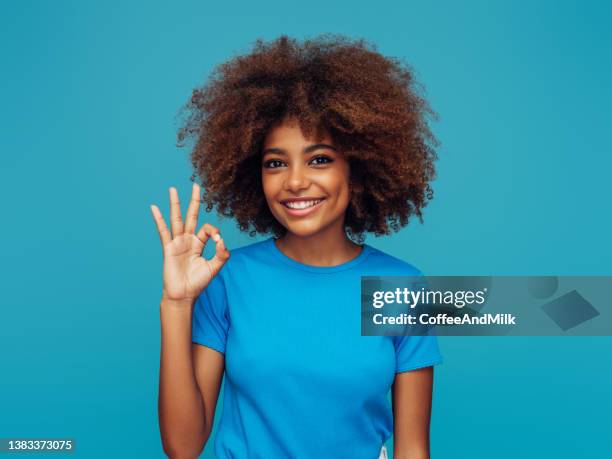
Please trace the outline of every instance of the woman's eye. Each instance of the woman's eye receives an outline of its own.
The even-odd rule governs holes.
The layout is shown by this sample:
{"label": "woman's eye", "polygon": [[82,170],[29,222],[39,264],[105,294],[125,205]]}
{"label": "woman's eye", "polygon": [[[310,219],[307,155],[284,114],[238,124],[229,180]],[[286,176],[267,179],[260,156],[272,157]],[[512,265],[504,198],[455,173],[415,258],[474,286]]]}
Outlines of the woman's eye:
{"label": "woman's eye", "polygon": [[321,165],[329,163],[334,161],[332,159],[326,156],[317,156],[311,160],[311,164],[316,165]]}
{"label": "woman's eye", "polygon": [[264,162],[264,167],[267,168],[277,168],[282,166],[283,162],[277,159],[273,159]]}

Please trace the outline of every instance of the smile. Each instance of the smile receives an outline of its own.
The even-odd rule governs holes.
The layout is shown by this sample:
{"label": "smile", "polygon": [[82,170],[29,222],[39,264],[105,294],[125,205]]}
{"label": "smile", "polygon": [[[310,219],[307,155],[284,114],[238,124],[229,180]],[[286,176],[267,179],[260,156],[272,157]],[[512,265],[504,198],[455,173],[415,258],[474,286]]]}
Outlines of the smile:
{"label": "smile", "polygon": [[296,216],[303,216],[311,213],[317,209],[324,200],[324,198],[318,198],[320,199],[307,200],[285,201],[280,203],[285,207],[288,214]]}

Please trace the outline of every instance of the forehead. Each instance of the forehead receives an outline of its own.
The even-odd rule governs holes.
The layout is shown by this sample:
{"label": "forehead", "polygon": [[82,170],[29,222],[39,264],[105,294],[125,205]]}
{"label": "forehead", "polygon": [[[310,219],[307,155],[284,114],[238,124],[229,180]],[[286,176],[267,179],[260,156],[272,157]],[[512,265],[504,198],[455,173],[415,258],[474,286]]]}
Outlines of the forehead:
{"label": "forehead", "polygon": [[264,147],[278,146],[296,144],[302,145],[323,142],[333,145],[333,141],[328,132],[323,129],[319,129],[318,136],[305,137],[304,133],[301,128],[298,121],[294,120],[286,120],[271,127],[267,133],[264,142]]}

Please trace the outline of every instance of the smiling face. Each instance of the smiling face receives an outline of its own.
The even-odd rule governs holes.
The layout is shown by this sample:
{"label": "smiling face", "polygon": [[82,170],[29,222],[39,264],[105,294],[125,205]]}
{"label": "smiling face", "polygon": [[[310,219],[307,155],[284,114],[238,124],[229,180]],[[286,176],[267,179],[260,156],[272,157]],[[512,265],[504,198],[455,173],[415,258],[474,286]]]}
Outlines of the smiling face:
{"label": "smiling face", "polygon": [[319,140],[305,139],[297,121],[291,120],[275,126],[268,132],[264,142],[262,161],[262,181],[264,193],[270,210],[279,223],[296,236],[306,237],[329,231],[345,232],[343,227],[345,214],[350,199],[349,184],[349,164],[340,152],[336,150],[332,138],[327,134]]}

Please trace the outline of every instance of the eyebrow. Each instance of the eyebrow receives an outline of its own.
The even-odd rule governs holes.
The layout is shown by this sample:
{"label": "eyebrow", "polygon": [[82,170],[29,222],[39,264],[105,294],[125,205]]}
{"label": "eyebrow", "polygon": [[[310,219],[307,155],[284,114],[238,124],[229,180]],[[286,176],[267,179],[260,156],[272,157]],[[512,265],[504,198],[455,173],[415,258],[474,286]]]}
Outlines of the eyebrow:
{"label": "eyebrow", "polygon": [[[318,143],[319,144],[314,144],[304,148],[303,153],[307,154],[319,149],[326,148],[333,149],[331,150],[337,151],[336,148],[328,144]],[[274,153],[282,155],[286,155],[287,154],[285,150],[280,148],[267,148],[262,152],[262,156],[263,156],[269,153]]]}

